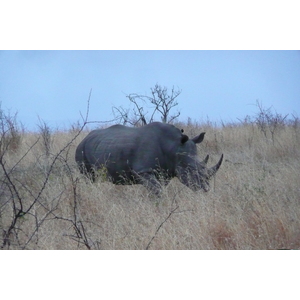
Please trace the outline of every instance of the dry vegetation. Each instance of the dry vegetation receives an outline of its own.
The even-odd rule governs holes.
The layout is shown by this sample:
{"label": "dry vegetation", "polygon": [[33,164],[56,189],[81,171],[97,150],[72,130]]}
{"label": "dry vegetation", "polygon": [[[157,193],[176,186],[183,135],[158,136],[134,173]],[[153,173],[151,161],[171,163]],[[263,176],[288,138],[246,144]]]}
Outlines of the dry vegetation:
{"label": "dry vegetation", "polygon": [[191,191],[174,178],[164,190],[161,199],[154,199],[143,186],[116,186],[100,179],[94,184],[78,172],[74,159],[75,148],[88,131],[75,128],[67,132],[52,132],[43,122],[38,133],[25,132],[18,127],[15,118],[1,114],[0,169],[0,248],[5,249],[300,249],[300,129],[298,118],[288,122],[284,117],[278,123],[273,116],[272,122],[265,121],[266,128],[258,121],[261,116],[257,115],[255,120],[248,118],[238,124],[225,124],[219,128],[209,123],[199,124],[192,122],[178,124],[190,137],[206,130],[205,141],[198,146],[200,159],[204,158],[206,154],[210,154],[210,165],[214,164],[223,152],[225,159],[212,185],[211,191],[207,193]]}

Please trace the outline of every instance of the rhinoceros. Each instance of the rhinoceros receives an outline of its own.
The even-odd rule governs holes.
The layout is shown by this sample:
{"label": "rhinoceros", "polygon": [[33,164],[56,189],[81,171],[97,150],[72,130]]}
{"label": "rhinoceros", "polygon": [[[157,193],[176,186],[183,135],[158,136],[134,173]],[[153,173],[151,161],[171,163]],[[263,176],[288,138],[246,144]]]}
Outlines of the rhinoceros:
{"label": "rhinoceros", "polygon": [[203,142],[205,132],[191,139],[179,129],[172,125],[158,122],[154,122],[142,127],[128,127],[121,125],[114,125],[105,129],[99,129],[91,131],[81,142],[76,149],[75,159],[82,173],[90,173],[94,180],[98,170],[105,169],[107,177],[115,184],[142,184],[155,194],[160,194],[162,185],[166,185],[174,177],[178,177],[181,182],[194,191],[200,190],[209,191],[209,179],[213,177],[220,167],[223,159],[223,153],[217,164],[210,168],[206,166],[209,156],[202,161],[198,160],[196,144]]}

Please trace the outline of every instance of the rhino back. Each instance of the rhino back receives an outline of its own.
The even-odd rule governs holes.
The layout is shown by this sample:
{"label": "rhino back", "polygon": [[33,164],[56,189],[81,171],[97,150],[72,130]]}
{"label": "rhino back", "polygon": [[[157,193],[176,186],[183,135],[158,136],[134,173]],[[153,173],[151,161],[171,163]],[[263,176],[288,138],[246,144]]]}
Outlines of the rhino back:
{"label": "rhino back", "polygon": [[138,173],[148,172],[159,167],[172,173],[175,173],[176,155],[176,151],[180,144],[181,134],[180,130],[171,125],[159,123],[152,123],[146,126],[138,128],[131,128],[120,125],[115,125],[106,129],[92,131],[82,142],[78,147],[78,152],[83,151],[85,161],[90,165],[94,165],[98,167],[105,165],[111,175],[122,172],[129,173],[131,169]]}

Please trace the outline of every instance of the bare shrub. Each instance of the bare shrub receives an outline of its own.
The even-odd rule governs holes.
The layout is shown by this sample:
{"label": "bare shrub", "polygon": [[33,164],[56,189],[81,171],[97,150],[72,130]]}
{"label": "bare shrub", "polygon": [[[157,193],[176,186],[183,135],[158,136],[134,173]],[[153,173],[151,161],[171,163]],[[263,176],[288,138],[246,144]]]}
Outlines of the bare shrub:
{"label": "bare shrub", "polygon": [[[18,153],[12,152],[10,147],[11,143],[4,143],[6,136],[12,132],[11,119],[6,117],[2,118],[1,148],[0,163],[0,183],[1,187],[0,210],[0,229],[3,237],[0,246],[3,249],[27,249],[40,247],[40,238],[43,224],[54,218],[71,223],[78,243],[82,243],[89,249],[91,248],[82,223],[78,214],[77,204],[78,200],[76,191],[78,179],[74,177],[72,168],[68,160],[71,147],[72,144],[80,134],[87,122],[88,112],[79,133],[74,136],[71,136],[69,141],[54,154],[50,153],[49,136],[48,128],[45,123],[41,130],[41,136],[37,136],[34,142]],[[60,201],[67,189],[64,183],[64,178],[66,176],[70,178],[72,188],[73,210],[71,216],[68,218],[57,216],[56,212],[59,208]],[[46,163],[41,162],[43,159],[43,155],[34,156],[34,163],[28,159],[32,154],[42,136],[46,150]]]}
{"label": "bare shrub", "polygon": [[267,108],[263,107],[262,102],[256,101],[256,106],[258,110],[258,111],[253,121],[264,135],[267,140],[271,134],[271,139],[274,145],[275,141],[275,135],[280,131],[285,128],[286,123],[288,115],[288,114],[284,116],[278,113],[271,107]]}
{"label": "bare shrub", "polygon": [[[175,120],[180,116],[180,112],[178,111],[173,115],[171,115],[171,111],[174,107],[178,105],[177,98],[181,93],[181,90],[176,90],[173,86],[170,94],[168,93],[168,89],[157,84],[151,90],[151,96],[137,94],[133,93],[126,96],[129,100],[133,107],[134,108],[113,107],[113,112],[115,116],[116,120],[124,125],[142,126],[151,123],[155,121],[155,116],[160,115],[160,121],[164,123],[171,123]],[[151,109],[150,114],[147,109]]]}
{"label": "bare shrub", "polygon": [[39,119],[40,124],[38,126],[42,140],[45,153],[46,156],[49,157],[51,150],[52,139],[51,135],[52,131],[50,127],[46,122]]}
{"label": "bare shrub", "polygon": [[17,121],[17,113],[13,114],[12,116],[10,112],[6,113],[1,107],[1,102],[0,105],[0,152],[1,156],[5,151],[17,151],[19,148],[21,143],[22,133],[21,126]]}

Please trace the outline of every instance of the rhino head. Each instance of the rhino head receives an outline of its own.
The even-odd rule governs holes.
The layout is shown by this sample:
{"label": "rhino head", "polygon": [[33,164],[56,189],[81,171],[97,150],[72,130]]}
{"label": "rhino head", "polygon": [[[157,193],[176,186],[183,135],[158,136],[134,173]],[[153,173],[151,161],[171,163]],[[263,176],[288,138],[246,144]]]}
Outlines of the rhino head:
{"label": "rhino head", "polygon": [[197,148],[196,144],[200,144],[204,139],[205,131],[198,136],[190,140],[186,135],[182,135],[182,139],[181,144],[176,154],[177,155],[176,174],[180,181],[194,191],[203,190],[206,192],[210,190],[209,183],[210,179],[214,176],[220,167],[222,163],[223,159],[223,154],[216,165],[210,168],[207,167],[207,163],[209,158],[208,154],[203,161],[198,160],[197,153]]}

